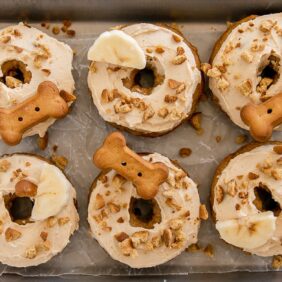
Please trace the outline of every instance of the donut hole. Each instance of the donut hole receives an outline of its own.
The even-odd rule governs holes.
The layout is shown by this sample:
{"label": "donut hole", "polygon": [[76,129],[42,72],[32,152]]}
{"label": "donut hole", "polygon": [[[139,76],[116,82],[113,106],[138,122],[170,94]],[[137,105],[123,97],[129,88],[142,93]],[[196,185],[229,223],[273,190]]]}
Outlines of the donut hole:
{"label": "donut hole", "polygon": [[254,188],[255,199],[253,202],[253,203],[259,211],[265,212],[266,211],[272,211],[276,217],[277,216],[280,214],[281,210],[281,208],[278,202],[277,202],[273,199],[271,191],[269,190],[267,186],[260,183],[260,185],[259,186]]}
{"label": "donut hole", "polygon": [[19,197],[14,194],[9,194],[4,196],[5,207],[9,213],[11,220],[21,225],[25,225],[27,223],[31,222],[30,219],[31,216],[34,203],[32,199],[28,197]]}
{"label": "donut hole", "polygon": [[263,95],[265,95],[268,89],[277,82],[280,76],[279,70],[280,66],[280,57],[272,51],[270,55],[265,60],[265,56],[262,60],[258,69],[259,82],[256,87],[257,91]]}
{"label": "donut hole", "polygon": [[130,225],[134,227],[140,227],[148,229],[150,229],[154,228],[154,225],[161,222],[161,212],[160,208],[158,204],[154,199],[150,200],[146,200],[141,198],[136,198],[132,197],[130,201],[129,209],[130,219]]}
{"label": "donut hole", "polygon": [[30,82],[32,77],[32,76],[31,72],[27,70],[27,65],[20,61],[16,60],[10,60],[5,62],[1,65],[2,75],[4,76],[0,77],[0,82],[4,83],[7,87],[12,88],[16,88],[22,85],[22,84],[26,84]]}
{"label": "donut hole", "polygon": [[164,80],[165,77],[163,73],[163,69],[159,62],[158,62],[156,58],[152,57],[147,57],[147,63],[145,68],[141,70],[137,70],[137,69],[132,70],[129,76],[130,77],[123,78],[122,81],[124,86],[129,89],[133,92],[137,92],[144,95],[150,95],[155,87],[162,84]]}

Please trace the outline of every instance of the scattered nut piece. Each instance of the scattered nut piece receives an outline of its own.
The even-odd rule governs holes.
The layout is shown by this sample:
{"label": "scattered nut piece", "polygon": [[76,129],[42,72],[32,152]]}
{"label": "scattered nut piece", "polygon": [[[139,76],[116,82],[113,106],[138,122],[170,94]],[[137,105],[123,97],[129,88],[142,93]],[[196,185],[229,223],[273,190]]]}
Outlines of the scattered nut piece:
{"label": "scattered nut piece", "polygon": [[98,210],[104,207],[105,206],[105,202],[103,196],[98,193],[96,196],[94,206],[95,210]]}
{"label": "scattered nut piece", "polygon": [[180,46],[178,47],[177,48],[177,55],[183,55],[185,52],[184,48]]}
{"label": "scattered nut piece", "polygon": [[156,53],[162,54],[162,52],[163,54],[165,50],[161,47],[159,46],[155,48]]}
{"label": "scattered nut piece", "polygon": [[251,51],[254,52],[259,52],[264,50],[265,46],[264,44],[258,44],[257,42],[253,42],[251,46]]}
{"label": "scattered nut piece", "polygon": [[238,144],[242,144],[246,142],[247,140],[247,136],[243,134],[239,135],[235,138],[235,143]]}
{"label": "scattered nut piece", "polygon": [[18,87],[22,85],[23,84],[22,81],[19,80],[11,76],[6,76],[5,78],[5,82],[8,87],[13,89]]}
{"label": "scattered nut piece", "polygon": [[14,229],[9,227],[9,228],[6,229],[5,234],[6,241],[9,242],[14,241],[21,237],[22,234],[20,234],[22,233]]}
{"label": "scattered nut piece", "polygon": [[128,234],[125,233],[125,232],[121,232],[119,233],[115,235],[114,234],[115,239],[119,242],[121,242],[128,238],[129,238]]}
{"label": "scattered nut piece", "polygon": [[132,242],[130,238],[128,238],[119,243],[119,245],[121,249],[122,254],[126,256],[131,256],[135,254]]}
{"label": "scattered nut piece", "polygon": [[181,148],[179,151],[179,155],[183,158],[187,157],[191,155],[192,151],[190,148]]}
{"label": "scattered nut piece", "polygon": [[201,130],[202,113],[201,112],[197,112],[193,114],[190,120],[190,123],[195,130]]}
{"label": "scattered nut piece", "polygon": [[62,226],[66,224],[70,221],[70,218],[68,217],[60,217],[62,218],[58,218],[58,223],[61,227]]}
{"label": "scattered nut piece", "polygon": [[37,140],[37,144],[40,150],[45,150],[48,144],[48,135],[47,131],[43,137],[41,137],[39,136]]}
{"label": "scattered nut piece", "polygon": [[47,221],[47,226],[51,228],[52,227],[56,225],[57,223],[57,218],[56,218],[53,216],[52,216],[48,218]]}
{"label": "scattered nut piece", "polygon": [[226,90],[229,86],[230,85],[228,81],[224,78],[220,78],[217,83],[217,88],[221,91],[222,91]]}
{"label": "scattered nut piece", "polygon": [[208,244],[203,250],[203,251],[206,255],[210,257],[214,257],[214,250],[212,245],[210,244]]}
{"label": "scattered nut piece", "polygon": [[207,73],[212,67],[210,64],[206,63],[202,63],[200,68],[203,72],[203,73],[207,75]]}
{"label": "scattered nut piece", "polygon": [[0,172],[7,172],[11,166],[11,163],[7,160],[3,159],[5,160],[0,161]]}
{"label": "scattered nut piece", "polygon": [[177,96],[171,95],[166,95],[164,99],[165,102],[168,103],[172,103],[176,102],[177,98],[178,100]]}
{"label": "scattered nut piece", "polygon": [[166,247],[171,247],[171,246],[173,242],[173,237],[171,229],[167,228],[169,229],[165,229],[163,232],[163,233],[162,237]]}
{"label": "scattered nut piece", "polygon": [[177,56],[173,58],[172,63],[172,64],[177,65],[179,65],[186,61],[187,58],[186,57],[183,53],[182,55],[177,55]]}
{"label": "scattered nut piece", "polygon": [[30,247],[32,248],[28,248],[25,253],[25,257],[29,259],[32,259],[36,257],[37,255],[37,251],[35,247]]}
{"label": "scattered nut piece", "polygon": [[101,99],[102,103],[108,103],[113,101],[114,100],[114,96],[113,92],[108,90],[109,89],[104,89],[101,94]]}
{"label": "scattered nut piece", "polygon": [[178,88],[182,83],[173,79],[168,79],[168,84],[169,88],[174,89]]}
{"label": "scattered nut piece", "polygon": [[265,78],[262,78],[256,88],[257,91],[262,94],[265,94],[270,85],[273,83],[273,79],[267,77],[263,77]]}
{"label": "scattered nut piece", "polygon": [[54,26],[52,29],[53,34],[58,35],[60,32],[60,28],[58,26]]}
{"label": "scattered nut piece", "polygon": [[205,205],[203,204],[201,204],[200,207],[199,211],[199,215],[200,219],[205,220],[209,219],[208,218],[208,212]]}
{"label": "scattered nut piece", "polygon": [[213,67],[209,69],[208,69],[206,74],[208,75],[206,76],[213,78],[217,78],[221,77],[221,73],[219,69],[217,67]]}
{"label": "scattered nut piece", "polygon": [[216,200],[219,205],[223,200],[224,198],[224,188],[223,190],[222,185],[221,187],[220,185],[216,187]]}
{"label": "scattered nut piece", "polygon": [[201,249],[198,244],[194,243],[196,244],[191,244],[187,249],[186,247],[186,252],[192,252],[193,253],[201,250]]}
{"label": "scattered nut piece", "polygon": [[250,180],[254,180],[260,177],[259,176],[259,175],[256,174],[252,172],[249,172],[248,177]]}
{"label": "scattered nut piece", "polygon": [[68,163],[68,159],[63,156],[59,155],[57,155],[53,154],[51,157],[51,161],[58,167],[62,170],[64,170]]}
{"label": "scattered nut piece", "polygon": [[178,35],[173,34],[172,37],[173,40],[178,43],[182,40],[181,39]]}
{"label": "scattered nut piece", "polygon": [[270,31],[276,23],[277,22],[273,22],[272,20],[266,20],[262,22],[261,23],[260,28],[259,26],[260,31],[265,32],[265,33],[270,32]]}
{"label": "scattered nut piece", "polygon": [[168,109],[164,107],[162,108],[158,111],[158,115],[159,117],[166,118],[169,113]]}
{"label": "scattered nut piece", "polygon": [[120,209],[120,205],[118,205],[112,202],[111,202],[107,204],[109,208],[112,213],[116,213],[120,211],[121,207]]}
{"label": "scattered nut piece", "polygon": [[146,121],[151,118],[155,115],[155,111],[154,110],[150,105],[146,110],[143,115],[143,121]]}
{"label": "scattered nut piece", "polygon": [[277,256],[273,256],[272,263],[272,268],[274,269],[278,269],[282,268],[282,255],[275,255]]}
{"label": "scattered nut piece", "polygon": [[48,233],[44,231],[43,230],[40,234],[41,239],[44,241],[46,241],[48,236]]}
{"label": "scattered nut piece", "polygon": [[253,61],[253,55],[247,51],[243,52],[243,54],[242,52],[241,57],[245,62],[250,63]]}
{"label": "scattered nut piece", "polygon": [[230,180],[227,184],[226,183],[227,187],[226,192],[232,197],[234,197],[236,195],[237,191],[237,185],[235,179]]}
{"label": "scattered nut piece", "polygon": [[248,96],[252,94],[252,81],[249,79],[248,79],[244,81],[238,86],[238,88],[241,94],[245,95],[243,96]]}

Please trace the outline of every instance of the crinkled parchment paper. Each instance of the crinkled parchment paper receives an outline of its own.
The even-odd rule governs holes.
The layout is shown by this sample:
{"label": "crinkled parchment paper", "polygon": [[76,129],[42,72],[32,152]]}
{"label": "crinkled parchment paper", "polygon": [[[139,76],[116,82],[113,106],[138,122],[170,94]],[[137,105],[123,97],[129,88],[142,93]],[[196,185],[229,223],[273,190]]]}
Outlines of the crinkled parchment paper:
{"label": "crinkled parchment paper", "polygon": [[[57,38],[69,44],[76,52],[73,72],[76,83],[77,100],[70,114],[62,120],[56,122],[49,130],[49,144],[47,149],[43,152],[38,149],[36,142],[37,137],[26,138],[19,146],[11,147],[0,142],[0,153],[25,152],[33,152],[49,157],[52,153],[52,145],[58,145],[57,154],[64,155],[70,161],[65,171],[77,191],[80,219],[80,229],[71,237],[71,241],[64,251],[45,264],[35,267],[24,269],[18,269],[0,265],[0,273],[17,273],[23,275],[45,275],[79,274],[98,275],[183,274],[190,272],[226,272],[242,270],[249,271],[263,271],[270,270],[271,258],[263,258],[248,255],[220,240],[211,219],[202,223],[199,235],[199,246],[205,246],[210,242],[214,249],[214,258],[209,257],[202,252],[191,253],[185,252],[176,258],[165,264],[154,268],[139,270],[133,270],[126,266],[113,260],[109,256],[90,235],[87,220],[87,208],[89,187],[98,173],[92,162],[93,154],[108,133],[115,130],[102,120],[92,102],[87,85],[88,62],[86,57],[87,51],[98,34],[118,23],[90,23],[85,22],[81,23],[74,23],[73,27],[76,31],[76,35],[72,39],[60,34]],[[138,152],[158,152],[178,161],[189,173],[192,179],[199,184],[199,192],[202,203],[206,204],[210,212],[209,199],[210,186],[214,172],[219,162],[227,155],[234,151],[240,146],[235,143],[236,136],[247,133],[230,123],[231,122],[210,99],[201,102],[198,108],[203,114],[203,122],[204,134],[199,136],[187,122],[168,135],[154,139],[137,137],[126,134],[129,145]],[[182,28],[184,34],[198,49],[202,62],[206,62],[216,39],[225,28],[225,24],[193,23],[183,23]],[[192,155],[187,158],[181,158],[178,154],[179,148],[188,147],[192,149]],[[221,136],[222,140],[219,144],[215,141],[216,136]],[[282,133],[276,133],[276,139],[282,138]],[[32,24],[33,26],[41,28],[39,24]],[[0,28],[8,25],[1,23]]]}

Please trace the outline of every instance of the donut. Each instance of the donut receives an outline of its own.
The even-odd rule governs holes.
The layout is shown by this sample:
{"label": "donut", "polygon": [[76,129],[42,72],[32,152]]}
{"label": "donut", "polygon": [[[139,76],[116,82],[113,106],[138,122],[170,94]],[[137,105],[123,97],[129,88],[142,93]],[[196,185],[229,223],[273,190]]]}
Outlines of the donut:
{"label": "donut", "polygon": [[70,237],[78,227],[78,223],[79,219],[76,207],[76,192],[72,185],[67,179],[60,169],[50,163],[41,157],[35,155],[23,154],[4,155],[0,160],[0,246],[0,262],[7,265],[15,267],[22,267],[35,266],[47,262],[54,256],[62,251],[68,243]]}
{"label": "donut", "polygon": [[142,154],[142,158],[151,163],[160,163],[164,164],[168,167],[169,175],[166,181],[160,185],[159,189],[154,198],[147,200],[143,199],[137,194],[136,187],[129,181],[113,170],[102,171],[92,185],[89,199],[88,214],[88,220],[90,227],[91,234],[113,259],[128,265],[132,268],[142,268],[155,266],[167,262],[178,255],[190,245],[197,242],[197,236],[200,224],[200,203],[197,186],[189,176],[181,168],[166,157],[156,153],[150,154]]}
{"label": "donut", "polygon": [[282,237],[282,215],[281,211],[282,203],[282,193],[281,189],[282,181],[282,142],[270,142],[265,144],[257,143],[252,143],[243,147],[236,152],[228,156],[219,164],[214,177],[211,190],[211,204],[213,211],[213,218],[216,223],[216,228],[222,238],[225,242],[241,249],[246,252],[263,257],[278,255],[282,255],[282,247],[281,243]]}
{"label": "donut", "polygon": [[157,25],[144,23],[136,24],[118,27],[118,29],[127,35],[129,35],[131,40],[138,44],[142,51],[146,61],[145,68],[139,69],[110,64],[105,62],[92,61],[90,67],[88,75],[88,85],[92,95],[93,101],[103,119],[117,128],[126,130],[133,134],[153,137],[162,135],[171,131],[183,122],[189,118],[195,109],[201,90],[202,81],[201,74],[199,69],[200,63],[196,48],[191,43],[187,41],[179,31],[167,25]]}
{"label": "donut", "polygon": [[244,106],[251,103],[256,104],[262,103],[281,92],[282,78],[280,75],[281,69],[281,64],[280,60],[281,56],[282,36],[282,13],[259,16],[250,16],[230,25],[218,40],[213,49],[210,60],[211,67],[207,72],[209,79],[209,86],[216,101],[225,113],[229,116],[233,123],[244,129],[249,130],[249,126],[245,124],[241,117],[240,112]]}
{"label": "donut", "polygon": [[[73,94],[74,88],[74,82],[72,74],[72,67],[73,51],[68,45],[51,37],[37,29],[22,23],[14,26],[10,26],[0,30],[0,109],[13,109],[36,94],[38,86],[45,81],[50,81],[55,84],[69,107],[76,98]],[[49,118],[45,120],[39,120],[24,132],[24,137],[38,134],[43,138],[49,126],[55,122],[55,118]],[[31,112],[31,116],[35,113]]]}

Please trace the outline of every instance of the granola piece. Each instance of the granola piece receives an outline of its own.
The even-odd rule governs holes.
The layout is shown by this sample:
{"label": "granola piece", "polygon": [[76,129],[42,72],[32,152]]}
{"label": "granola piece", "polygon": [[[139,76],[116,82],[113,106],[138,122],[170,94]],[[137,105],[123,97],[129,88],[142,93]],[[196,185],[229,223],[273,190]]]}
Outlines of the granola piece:
{"label": "granola piece", "polygon": [[112,91],[107,90],[109,89],[104,89],[101,94],[101,102],[104,103],[109,103],[113,101],[115,97],[114,96],[114,92]]}
{"label": "granola piece", "polygon": [[208,77],[215,78],[220,78],[221,76],[222,75],[220,70],[216,67],[211,67],[213,68],[208,69],[206,74],[207,74]]}
{"label": "granola piece", "polygon": [[222,91],[226,90],[229,86],[230,85],[228,81],[224,78],[220,78],[217,83],[217,88],[221,91]]}
{"label": "granola piece", "polygon": [[249,52],[247,51],[245,51],[241,53],[241,58],[247,63],[252,63],[253,59],[253,55]]}
{"label": "granola piece", "polygon": [[171,221],[170,219],[169,226],[172,230],[177,230],[183,227],[184,222],[182,221],[184,220],[178,219],[172,219]]}
{"label": "granola piece", "polygon": [[159,117],[166,118],[169,113],[169,111],[166,107],[162,107],[164,108],[159,109],[158,114]]}
{"label": "granola piece", "polygon": [[273,79],[266,77],[264,78],[262,78],[256,88],[257,91],[262,94],[265,94],[270,85],[273,83]]}
{"label": "granola piece", "polygon": [[36,247],[32,247],[28,248],[25,252],[25,255],[24,256],[29,259],[32,259],[36,257],[37,256],[37,252]]}
{"label": "granola piece", "polygon": [[119,243],[119,246],[123,255],[126,256],[135,256],[133,255],[137,252],[136,251],[133,246],[132,241],[130,238],[128,238]]}
{"label": "granola piece", "polygon": [[182,118],[183,118],[184,113],[183,115],[183,113],[176,110],[177,109],[172,109],[170,113],[170,118],[173,120],[178,120]]}
{"label": "granola piece", "polygon": [[165,102],[168,103],[172,103],[176,102],[177,98],[178,100],[177,96],[171,95],[166,95],[164,99]]}
{"label": "granola piece", "polygon": [[173,242],[173,237],[172,230],[168,228],[164,230],[163,233],[162,238],[165,244],[165,246],[169,248],[169,246],[170,248]]}
{"label": "granola piece", "polygon": [[11,166],[11,163],[7,160],[3,159],[5,160],[1,160],[0,163],[0,172],[7,172]]}
{"label": "granola piece", "polygon": [[248,80],[243,81],[238,87],[239,90],[242,95],[247,96],[251,95],[252,93],[252,81],[250,79],[246,79]]}
{"label": "granola piece", "polygon": [[261,31],[265,33],[267,33],[271,31],[271,30],[274,26],[275,24],[276,26],[276,22],[274,22],[271,20],[266,20],[262,22],[261,23],[259,27],[260,31]]}
{"label": "granola piece", "polygon": [[192,151],[190,148],[181,148],[179,151],[179,155],[183,158],[187,157],[191,155]]}
{"label": "granola piece", "polygon": [[151,240],[151,242],[153,246],[153,248],[157,248],[161,246],[162,242],[162,237],[160,236],[154,236]]}
{"label": "granola piece", "polygon": [[222,185],[221,187],[220,185],[216,187],[216,192],[215,190],[216,194],[216,200],[219,205],[222,201],[223,201],[225,193],[224,195],[224,188],[223,190]]}
{"label": "granola piece", "polygon": [[59,155],[53,154],[51,157],[51,161],[58,167],[62,170],[64,170],[66,167],[68,163],[68,159],[65,157],[61,155]]}
{"label": "granola piece", "polygon": [[113,177],[112,181],[113,185],[118,188],[122,186],[126,181],[126,179],[122,176],[118,174],[117,174]]}
{"label": "granola piece", "polygon": [[265,46],[264,44],[260,44],[257,42],[253,42],[251,45],[251,49],[249,49],[253,52],[259,52],[264,50]]}
{"label": "granola piece", "polygon": [[105,206],[105,202],[103,197],[102,195],[98,193],[96,196],[94,206],[95,210],[98,210],[104,207]]}
{"label": "granola piece", "polygon": [[155,111],[154,110],[150,105],[146,110],[143,115],[143,121],[146,121],[151,118],[155,115]]}
{"label": "granola piece", "polygon": [[207,72],[212,69],[212,66],[208,63],[202,63],[200,68],[203,72],[203,73],[207,75]]}
{"label": "granola piece", "polygon": [[205,205],[203,204],[201,204],[200,207],[199,211],[199,215],[200,219],[205,220],[209,219],[208,218],[208,212]]}
{"label": "granola piece", "polygon": [[147,231],[140,231],[133,233],[131,236],[132,243],[135,249],[136,248],[140,245],[140,244],[145,243],[148,241],[149,236],[149,232]]}
{"label": "granola piece", "polygon": [[147,106],[146,103],[139,98],[132,98],[131,102],[133,105],[135,107],[142,111],[144,111],[148,108],[148,104]]}
{"label": "granola piece", "polygon": [[6,229],[5,234],[6,241],[9,242],[14,241],[18,239],[22,236],[22,233],[21,232],[9,227],[9,228]]}
{"label": "granola piece", "polygon": [[180,65],[181,64],[187,60],[187,57],[183,54],[181,55],[177,55],[177,56],[173,58],[172,63],[172,64],[176,65]]}
{"label": "granola piece", "polygon": [[173,79],[168,79],[168,87],[172,89],[176,89],[183,83],[178,81],[177,81]]}
{"label": "granola piece", "polygon": [[124,241],[124,240],[129,238],[128,234],[125,233],[125,232],[121,232],[115,235],[114,236],[117,241],[120,242]]}
{"label": "granola piece", "polygon": [[233,179],[229,181],[226,186],[227,186],[226,192],[228,192],[226,193],[233,197],[236,195],[237,191],[237,185],[235,179]]}
{"label": "granola piece", "polygon": [[48,133],[47,131],[43,137],[41,137],[39,136],[37,140],[37,144],[40,150],[45,150],[48,144]]}
{"label": "granola piece", "polygon": [[6,76],[5,78],[5,82],[8,87],[13,89],[18,87],[22,85],[22,81],[19,80],[11,76]]}
{"label": "granola piece", "polygon": [[131,104],[128,104],[124,102],[120,101],[118,102],[114,105],[114,109],[116,113],[120,113],[124,114],[132,111],[133,109]]}
{"label": "granola piece", "polygon": [[62,226],[66,224],[70,221],[70,218],[68,217],[60,217],[62,218],[58,218],[58,222],[59,226]]}

